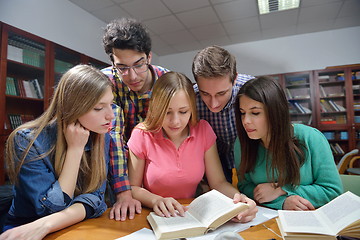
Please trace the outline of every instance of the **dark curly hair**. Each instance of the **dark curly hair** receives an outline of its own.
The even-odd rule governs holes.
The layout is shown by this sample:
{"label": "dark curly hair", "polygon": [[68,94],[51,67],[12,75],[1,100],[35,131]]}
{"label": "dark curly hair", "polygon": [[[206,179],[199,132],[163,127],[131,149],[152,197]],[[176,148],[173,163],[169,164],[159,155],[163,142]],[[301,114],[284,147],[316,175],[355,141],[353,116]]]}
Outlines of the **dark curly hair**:
{"label": "dark curly hair", "polygon": [[128,49],[133,50],[144,53],[148,56],[151,50],[151,39],[149,33],[145,27],[138,21],[134,19],[128,18],[122,18],[113,20],[106,26],[105,31],[103,38],[103,44],[105,51],[109,56],[112,62],[113,60],[113,48],[122,49]]}

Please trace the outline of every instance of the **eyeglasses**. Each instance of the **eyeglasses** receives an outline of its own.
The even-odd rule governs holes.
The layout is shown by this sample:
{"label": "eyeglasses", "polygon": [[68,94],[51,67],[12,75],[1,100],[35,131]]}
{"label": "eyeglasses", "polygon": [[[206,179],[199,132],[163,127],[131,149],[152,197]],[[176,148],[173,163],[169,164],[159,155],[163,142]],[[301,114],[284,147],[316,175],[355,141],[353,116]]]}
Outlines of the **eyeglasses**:
{"label": "eyeglasses", "polygon": [[124,67],[116,66],[115,64],[115,68],[119,71],[120,74],[124,76],[129,74],[130,69],[133,69],[137,75],[138,74],[148,71],[148,65],[150,65],[146,62],[144,63],[143,63],[129,67]]}

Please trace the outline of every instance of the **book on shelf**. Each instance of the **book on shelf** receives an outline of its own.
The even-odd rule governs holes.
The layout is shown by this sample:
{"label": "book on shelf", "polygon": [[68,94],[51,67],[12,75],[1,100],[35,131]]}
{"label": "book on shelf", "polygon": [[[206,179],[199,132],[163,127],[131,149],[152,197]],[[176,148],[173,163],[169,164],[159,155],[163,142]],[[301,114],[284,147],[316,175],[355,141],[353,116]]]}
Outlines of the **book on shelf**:
{"label": "book on shelf", "polygon": [[335,101],[334,104],[335,105],[338,110],[339,108],[339,111],[344,111],[345,113],[346,109],[346,108],[341,105],[336,103]]}
{"label": "book on shelf", "polygon": [[344,151],[338,143],[335,143],[334,146],[337,152],[337,154],[341,154],[342,155],[346,153]]}
{"label": "book on shelf", "polygon": [[337,124],[345,124],[347,123],[346,114],[342,114],[344,115],[339,115],[335,116],[335,120]]}
{"label": "book on shelf", "polygon": [[348,132],[346,131],[341,131],[340,134],[340,139],[343,140],[348,140]]}
{"label": "book on shelf", "polygon": [[328,203],[314,211],[298,211],[278,210],[279,216],[276,220],[284,240],[324,239],[328,240],[332,239],[336,240],[338,236],[342,236],[360,238],[360,197],[348,191],[337,197]]}
{"label": "book on shelf", "polygon": [[7,54],[7,59],[18,62],[23,63],[23,49],[12,45],[8,45]]}
{"label": "book on shelf", "polygon": [[337,123],[335,119],[331,118],[323,118],[320,120],[321,124],[336,124]]}
{"label": "book on shelf", "polygon": [[311,125],[312,123],[312,116],[311,114],[308,120],[307,125]]}
{"label": "book on shelf", "polygon": [[26,93],[25,91],[23,81],[25,81],[21,79],[17,79],[17,83],[19,88],[19,92],[21,97],[26,97]]}
{"label": "book on shelf", "polygon": [[312,112],[309,108],[305,107],[301,104],[296,101],[292,100],[289,100],[289,102],[294,106],[294,110],[295,108],[297,112],[294,113],[297,113],[308,114]]}
{"label": "book on shelf", "polygon": [[327,96],[330,97],[343,97],[346,95],[342,92],[338,92],[336,93],[328,93]]}
{"label": "book on shelf", "polygon": [[360,79],[360,71],[355,71],[357,72],[353,72],[353,76],[355,76],[355,79]]}
{"label": "book on shelf", "polygon": [[323,100],[325,99],[320,99],[320,103],[324,112],[330,112],[337,111],[330,105],[329,101]]}
{"label": "book on shelf", "polygon": [[335,138],[335,132],[331,131],[324,131],[326,132],[322,132],[324,136],[325,136],[327,140],[334,140]]}
{"label": "book on shelf", "polygon": [[14,129],[18,127],[24,123],[35,119],[36,118],[32,115],[16,114],[8,114],[9,120],[10,125],[11,129]]}
{"label": "book on shelf", "polygon": [[44,45],[18,35],[12,35],[14,36],[9,36],[8,43],[8,54],[7,58],[11,60],[16,61],[37,67],[44,67],[45,59],[45,52]]}
{"label": "book on shelf", "polygon": [[328,75],[320,75],[319,77],[318,75],[319,82],[328,82],[330,80],[330,76]]}
{"label": "book on shelf", "polygon": [[30,98],[43,99],[43,91],[37,79],[32,79],[30,80],[21,80],[21,84],[23,85],[25,96]]}
{"label": "book on shelf", "polygon": [[338,73],[336,76],[336,80],[339,81],[344,81],[345,79],[344,73]]}
{"label": "book on shelf", "polygon": [[334,111],[339,111],[341,110],[337,107],[337,103],[336,105],[335,102],[329,99],[328,102],[330,106],[331,106]]}
{"label": "book on shelf", "polygon": [[327,95],[323,86],[321,84],[320,86],[320,97],[327,97]]}
{"label": "book on shelf", "polygon": [[147,216],[147,218],[154,232],[157,239],[167,239],[193,237],[206,234],[209,230],[213,230],[224,224],[235,216],[249,207],[247,204],[241,202],[234,204],[232,199],[215,190],[212,190],[201,195],[190,203],[184,217],[179,216],[166,218],[159,216],[152,212]]}
{"label": "book on shelf", "polygon": [[299,104],[305,112],[307,114],[308,114],[312,113],[311,109],[310,109],[306,107],[301,104]]}
{"label": "book on shelf", "polygon": [[329,144],[332,152],[334,156],[335,155],[338,154],[336,149],[335,148],[333,144]]}
{"label": "book on shelf", "polygon": [[308,94],[304,94],[302,95],[296,95],[292,98],[297,99],[310,99],[310,95]]}
{"label": "book on shelf", "polygon": [[38,79],[31,79],[33,80],[29,80],[33,85],[36,97],[40,99],[43,99],[43,95],[42,90],[39,83]]}
{"label": "book on shelf", "polygon": [[294,86],[307,84],[308,82],[306,77],[291,77],[287,78],[287,85],[290,86]]}
{"label": "book on shelf", "polygon": [[15,80],[15,78],[11,77],[6,77],[6,87],[5,94],[9,95],[18,96],[17,87],[16,89],[15,83],[16,85]]}
{"label": "book on shelf", "polygon": [[35,91],[34,89],[33,91],[33,88],[30,82],[25,80],[22,81],[24,88],[25,92],[25,96],[31,98],[36,98]]}
{"label": "book on shelf", "polygon": [[290,90],[287,88],[285,88],[285,92],[287,99],[292,99],[293,97]]}

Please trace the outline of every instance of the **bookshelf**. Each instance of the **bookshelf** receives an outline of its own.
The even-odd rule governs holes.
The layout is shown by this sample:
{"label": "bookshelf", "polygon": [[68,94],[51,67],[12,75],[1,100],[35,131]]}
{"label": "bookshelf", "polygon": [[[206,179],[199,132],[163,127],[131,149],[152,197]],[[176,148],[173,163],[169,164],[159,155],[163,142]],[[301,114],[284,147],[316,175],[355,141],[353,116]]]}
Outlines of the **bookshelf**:
{"label": "bookshelf", "polygon": [[349,91],[351,96],[351,100],[349,105],[349,109],[352,109],[350,117],[352,118],[351,136],[355,141],[353,146],[350,147],[355,148],[356,148],[360,149],[360,65],[354,67],[350,67],[347,72],[348,78],[351,78],[352,85]]}
{"label": "bookshelf", "polygon": [[312,96],[313,96],[313,83],[312,76],[311,72],[297,72],[295,73],[288,73],[283,75],[284,81],[284,89],[288,99],[289,103],[291,119],[292,123],[300,123],[308,125],[313,125],[313,114],[314,104]]}
{"label": "bookshelf", "polygon": [[293,123],[302,123],[319,129],[327,139],[333,152],[336,164],[344,154],[356,148],[360,148],[360,64],[353,65],[329,67],[325,69],[299,72],[269,75],[279,82],[283,88],[288,99],[291,119]]}
{"label": "bookshelf", "polygon": [[306,71],[304,72],[299,72],[279,74],[269,75],[280,84],[283,88],[289,103],[290,116],[293,123],[300,123],[312,126],[314,126],[314,119],[315,119],[313,111],[314,107],[313,92],[313,76],[312,71]]}
{"label": "bookshelf", "polygon": [[0,39],[1,46],[0,51],[0,153],[0,185],[4,183],[5,179],[4,158],[4,148],[6,140],[12,130],[22,123],[33,119],[41,115],[48,106],[55,86],[64,72],[75,65],[80,63],[91,64],[98,68],[102,68],[110,65],[50,41],[4,23],[0,22],[0,28],[1,32]]}
{"label": "bookshelf", "polygon": [[350,111],[346,109],[351,109],[350,105],[352,101],[351,99],[352,95],[349,90],[352,84],[351,77],[349,79],[348,69],[344,68],[328,68],[330,69],[316,70],[314,72],[314,77],[316,80],[316,86],[318,94],[316,95],[317,115],[317,128],[324,133],[329,142],[335,158],[336,163],[346,153],[353,149],[355,146],[352,136],[351,127],[353,123]]}

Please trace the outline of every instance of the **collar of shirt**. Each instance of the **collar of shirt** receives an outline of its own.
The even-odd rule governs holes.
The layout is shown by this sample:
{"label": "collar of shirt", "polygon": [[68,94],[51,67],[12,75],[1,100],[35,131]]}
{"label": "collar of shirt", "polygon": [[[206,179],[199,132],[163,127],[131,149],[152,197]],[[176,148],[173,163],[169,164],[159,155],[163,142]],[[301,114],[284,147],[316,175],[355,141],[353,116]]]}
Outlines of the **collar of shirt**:
{"label": "collar of shirt", "polygon": [[[160,129],[153,133],[154,138],[157,139],[168,139],[163,132],[163,130],[161,127]],[[193,126],[190,126],[190,132],[188,137],[186,138],[192,138],[194,137],[193,132]]]}

